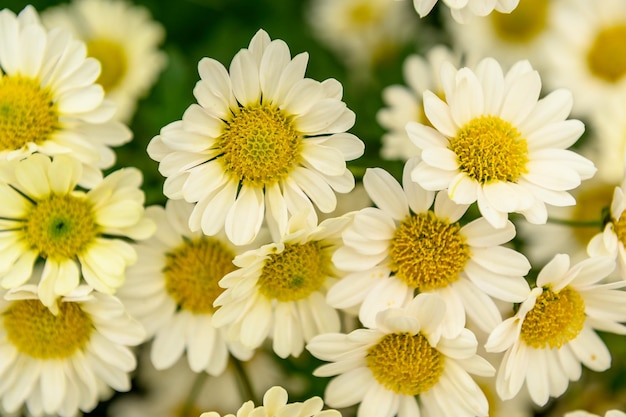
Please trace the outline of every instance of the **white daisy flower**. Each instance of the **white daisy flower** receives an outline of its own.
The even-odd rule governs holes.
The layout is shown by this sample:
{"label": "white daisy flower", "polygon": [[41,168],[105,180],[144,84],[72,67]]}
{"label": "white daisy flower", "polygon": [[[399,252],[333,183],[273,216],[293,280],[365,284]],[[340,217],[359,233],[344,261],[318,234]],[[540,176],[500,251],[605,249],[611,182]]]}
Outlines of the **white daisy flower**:
{"label": "white daisy flower", "polygon": [[[600,415],[587,412],[583,410],[578,410],[569,412],[564,415],[564,417],[601,417]],[[619,410],[608,410],[604,415],[604,417],[626,417],[626,413]]]}
{"label": "white daisy flower", "polygon": [[74,0],[70,3],[46,9],[41,15],[42,20],[48,28],[61,27],[71,31],[75,37],[86,43],[88,56],[95,58],[101,63],[102,69],[97,81],[104,89],[107,98],[113,101],[118,108],[114,118],[128,122],[135,112],[137,101],[147,93],[166,64],[166,55],[157,48],[165,36],[164,28],[157,22],[153,20],[147,8],[122,0]]}
{"label": "white daisy flower", "polygon": [[213,324],[218,327],[228,325],[228,339],[239,341],[248,349],[257,349],[270,334],[273,340],[273,350],[278,356],[285,358],[290,355],[299,356],[304,347],[304,343],[317,334],[339,331],[340,325],[338,312],[326,303],[325,297],[326,291],[340,275],[330,259],[341,243],[341,231],[349,221],[347,217],[328,219],[315,226],[307,216],[295,216],[290,221],[288,233],[273,243],[265,245],[256,250],[250,250],[236,257],[233,262],[240,268],[224,276],[219,285],[227,289],[216,299],[214,305],[220,308],[213,314]]}
{"label": "white daisy flower", "polygon": [[137,252],[137,262],[127,270],[127,279],[116,295],[124,302],[132,316],[139,320],[145,327],[149,336],[155,338],[151,346],[151,361],[158,370],[169,369],[186,351],[190,368],[195,372],[205,371],[214,376],[220,375],[226,368],[230,352],[243,361],[249,359],[253,353],[225,340],[225,329],[216,329],[211,323],[214,311],[213,302],[224,290],[217,284],[226,274],[237,269],[231,261],[244,249],[234,247],[225,236],[206,236],[199,232],[190,232],[187,221],[194,205],[181,200],[169,200],[164,208],[158,205],[146,208],[146,216],[158,226],[154,237],[134,245]]}
{"label": "white daisy flower", "polygon": [[[457,21],[461,23],[466,23],[473,16],[485,16],[491,13],[495,10],[504,13],[509,13],[517,7],[520,0],[442,0],[445,5],[450,8],[451,15]],[[437,0],[413,0],[414,8],[422,18],[429,14],[437,2]]]}
{"label": "white daisy flower", "polygon": [[425,56],[413,55],[408,56],[403,64],[404,80],[408,86],[396,85],[387,87],[383,90],[382,97],[386,106],[378,111],[376,116],[379,124],[388,131],[382,137],[381,156],[385,159],[397,159],[406,160],[419,154],[419,149],[410,141],[406,132],[406,124],[412,120],[429,126],[429,122],[424,112],[422,97],[424,91],[429,90],[434,91],[438,96],[443,96],[443,88],[440,77],[440,69],[443,62],[451,62],[455,65],[460,64],[460,57],[455,55],[447,46],[437,45],[429,50]]}
{"label": "white daisy flower", "polygon": [[425,113],[435,129],[416,123],[408,123],[407,130],[410,138],[422,151],[422,161],[412,173],[412,179],[428,190],[446,190],[451,199],[460,204],[470,204],[477,201],[481,214],[495,227],[505,227],[508,213],[519,212],[531,223],[542,224],[547,221],[546,203],[555,206],[573,205],[575,201],[567,191],[579,187],[581,180],[591,178],[596,170],[592,162],[567,148],[574,144],[584,131],[583,123],[574,119],[565,120],[571,110],[572,98],[570,91],[557,90],[538,101],[542,81],[527,61],[519,61],[504,75],[498,63],[493,58],[486,58],[478,64],[475,71],[467,67],[457,70],[451,64],[443,63],[441,76],[445,93],[445,102],[429,90],[424,93]]}
{"label": "white daisy flower", "polygon": [[434,292],[441,296],[447,307],[447,315],[442,320],[445,337],[455,337],[464,328],[467,314],[487,333],[502,321],[500,313],[491,297],[510,302],[520,302],[526,298],[530,290],[524,277],[531,267],[525,257],[512,249],[501,246],[513,239],[516,230],[510,221],[501,229],[495,229],[482,217],[463,225],[459,221],[469,206],[455,204],[443,193],[427,192],[410,180],[410,173],[417,163],[418,159],[411,159],[405,164],[403,187],[387,172],[379,168],[368,168],[363,180],[366,190],[378,208],[365,208],[355,213],[353,221],[343,233],[344,246],[338,249],[332,260],[339,269],[350,273],[332,286],[327,295],[328,304],[336,308],[349,309],[358,305],[360,322],[369,327],[374,326],[377,313],[388,307],[401,307],[413,299],[415,292]]}
{"label": "white daisy flower", "polygon": [[[253,402],[249,401],[243,404],[237,412],[236,417],[341,417],[341,414],[336,410],[322,410],[324,404],[321,398],[317,397],[313,397],[303,402],[288,403],[288,393],[282,386],[274,386],[267,390],[263,398],[263,405],[255,407]],[[205,412],[199,417],[221,417],[217,412]],[[227,414],[222,417],[235,417],[235,414]]]}
{"label": "white daisy flower", "polygon": [[599,283],[612,272],[615,266],[614,260],[607,257],[588,258],[570,267],[570,257],[565,254],[557,254],[538,274],[536,285],[528,298],[522,303],[514,316],[506,320],[491,333],[485,347],[490,352],[505,352],[497,374],[497,392],[503,400],[516,395],[525,383],[532,400],[538,405],[545,405],[549,398],[561,396],[567,388],[570,380],[579,380],[582,371],[581,364],[597,372],[610,368],[611,357],[607,347],[594,330],[626,335],[626,326],[620,323],[626,321],[626,293],[622,289],[626,282],[603,284]]}
{"label": "white daisy flower", "polygon": [[91,411],[102,397],[108,395],[109,387],[117,391],[128,391],[131,387],[129,373],[136,368],[136,358],[128,346],[136,346],[144,340],[145,333],[141,325],[130,317],[119,300],[111,295],[95,292],[87,286],[80,286],[58,300],[58,311],[55,315],[37,299],[37,288],[29,284],[9,292],[0,301],[0,310],[3,319],[0,323],[0,350],[2,354],[3,365],[0,369],[0,397],[4,408],[11,413],[25,404],[30,414],[37,417],[47,415],[74,416],[80,411]]}
{"label": "white daisy flower", "polygon": [[358,329],[348,334],[332,333],[316,336],[307,345],[307,349],[318,358],[332,363],[321,366],[313,374],[317,376],[328,376],[339,375],[328,383],[325,393],[325,401],[329,406],[341,408],[360,403],[356,417],[413,417],[422,415],[435,416],[488,416],[488,403],[483,393],[469,374],[492,376],[495,370],[488,362],[476,354],[477,342],[473,333],[466,328],[455,338],[446,338],[441,335],[441,320],[447,313],[445,303],[435,294],[420,294],[403,309],[391,308],[378,314],[376,328]]}
{"label": "white daisy flower", "polygon": [[132,133],[124,124],[111,120],[116,109],[113,103],[104,100],[104,93],[101,86],[94,84],[100,72],[100,65],[95,59],[86,57],[86,48],[83,42],[72,39],[69,33],[60,29],[45,31],[33,6],[28,6],[17,15],[7,9],[0,11],[0,31],[2,35],[0,46],[0,108],[6,109],[0,116],[0,160],[19,159],[35,152],[51,155],[70,154],[83,164],[84,176],[80,184],[92,185],[102,178],[101,170],[113,166],[116,156],[109,146],[121,145],[131,139]]}
{"label": "white daisy flower", "polygon": [[309,55],[302,53],[291,59],[288,46],[281,40],[271,41],[267,33],[261,30],[253,37],[248,48],[237,53],[230,66],[230,73],[217,61],[205,57],[199,64],[200,80],[193,91],[198,103],[190,106],[181,119],[168,125],[149,143],[148,152],[152,158],[160,162],[159,170],[166,178],[163,191],[167,197],[197,203],[190,218],[190,228],[212,236],[224,228],[229,239],[237,245],[249,243],[255,238],[265,218],[282,235],[287,228],[288,218],[295,213],[314,208],[312,202],[323,212],[333,211],[337,202],[334,192],[347,193],[354,187],[354,177],[346,166],[346,161],[358,158],[364,151],[364,144],[353,135],[344,132],[354,124],[355,114],[341,101],[342,85],[334,79],[319,82],[303,77]]}
{"label": "white daisy flower", "polygon": [[76,159],[63,155],[56,156],[53,160],[42,154],[33,154],[22,160],[6,163],[0,169],[0,228],[0,285],[6,289],[15,288],[27,282],[31,277],[35,263],[40,259],[44,261],[43,270],[38,286],[38,294],[43,304],[55,310],[57,306],[56,297],[68,294],[81,283],[81,277],[90,286],[98,291],[113,293],[124,281],[126,267],[136,261],[136,252],[125,239],[145,239],[154,232],[155,226],[151,220],[144,218],[144,194],[140,187],[142,179],[141,172],[133,168],[121,169],[110,174],[92,189],[84,190],[76,188],[82,173],[82,166]]}

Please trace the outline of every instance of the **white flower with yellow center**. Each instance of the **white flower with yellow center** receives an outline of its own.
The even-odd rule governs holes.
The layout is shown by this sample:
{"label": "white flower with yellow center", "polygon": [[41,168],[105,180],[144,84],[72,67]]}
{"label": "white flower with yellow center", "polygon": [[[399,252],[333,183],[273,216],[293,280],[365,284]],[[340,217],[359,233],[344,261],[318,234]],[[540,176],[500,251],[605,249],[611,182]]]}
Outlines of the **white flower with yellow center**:
{"label": "white flower with yellow center", "polygon": [[308,56],[305,52],[291,59],[288,46],[281,40],[271,41],[267,33],[261,30],[252,39],[248,48],[237,53],[230,66],[230,73],[217,61],[204,57],[199,64],[200,80],[193,91],[198,103],[190,106],[180,120],[165,126],[148,146],[149,156],[160,162],[159,170],[166,178],[163,191],[167,197],[197,203],[189,220],[191,229],[214,235],[223,229],[231,241],[238,245],[249,243],[255,238],[265,218],[282,235],[287,228],[288,218],[295,213],[314,208],[312,202],[324,213],[335,209],[336,199],[334,192],[347,193],[354,187],[354,177],[346,166],[346,161],[358,158],[364,151],[364,144],[353,135],[344,132],[354,124],[355,114],[341,101],[342,85],[334,79],[319,82],[304,77]]}
{"label": "white flower with yellow center", "polygon": [[569,90],[556,90],[540,100],[541,81],[538,73],[534,71],[528,61],[519,61],[505,75],[496,60],[487,57],[478,64],[475,71],[467,67],[458,70],[448,63],[444,63],[441,74],[445,95],[445,102],[429,90],[424,93],[425,113],[434,128],[413,122],[407,125],[408,136],[421,150],[422,161],[412,173],[412,179],[428,190],[446,190],[452,200],[460,204],[477,203],[481,214],[496,228],[506,226],[508,213],[519,212],[531,223],[542,224],[547,222],[547,204],[558,206],[574,205],[576,200],[567,192],[579,186],[582,180],[592,177],[596,170],[592,162],[571,150],[566,149],[576,142],[585,129],[583,123],[573,119],[565,120],[571,109],[573,99]]}
{"label": "white flower with yellow center", "polygon": [[[520,0],[441,0],[450,10],[452,17],[460,23],[466,23],[472,16],[485,16],[491,13],[495,10],[502,13],[509,13],[517,7]],[[414,8],[422,18],[429,14],[438,0],[413,0]]]}
{"label": "white flower with yellow center", "polygon": [[404,170],[403,187],[388,173],[380,168],[368,169],[364,176],[363,183],[370,197],[379,208],[365,208],[355,213],[353,222],[343,233],[344,246],[337,250],[332,260],[339,270],[351,272],[329,289],[326,300],[335,308],[349,309],[358,306],[360,321],[368,327],[374,326],[377,313],[388,307],[401,307],[411,300],[416,292],[434,292],[441,296],[447,306],[446,315],[442,320],[445,336],[454,338],[464,327],[467,314],[487,333],[501,322],[501,316],[491,296],[509,302],[520,302],[526,298],[530,290],[523,276],[531,269],[526,257],[512,249],[501,246],[515,237],[515,228],[509,221],[503,229],[495,229],[482,217],[462,226],[459,221],[469,206],[452,203],[445,194],[426,191],[410,180],[410,173],[419,161],[415,158],[408,161]]}
{"label": "white flower with yellow center", "polygon": [[94,84],[100,72],[100,65],[95,59],[86,57],[86,48],[83,42],[72,39],[69,33],[61,29],[45,30],[34,8],[27,6],[18,16],[6,8],[0,12],[0,31],[3,35],[0,45],[0,160],[18,159],[35,152],[51,155],[64,154],[72,155],[83,164],[84,174],[80,184],[92,185],[102,178],[101,170],[113,166],[116,157],[110,146],[120,145],[131,139],[131,132],[125,125],[112,120],[115,109],[114,103],[104,100],[104,93],[101,86]]}
{"label": "white flower with yellow center", "polygon": [[537,405],[545,405],[550,396],[558,397],[566,391],[570,380],[579,380],[582,371],[581,364],[597,372],[610,368],[611,359],[609,351],[595,330],[626,335],[626,326],[620,323],[626,321],[626,293],[622,289],[626,282],[603,284],[599,283],[612,272],[615,266],[614,260],[607,257],[592,257],[570,266],[569,255],[558,254],[539,272],[535,287],[528,298],[522,303],[514,316],[505,320],[491,333],[485,347],[488,352],[505,352],[498,370],[496,385],[498,393],[503,400],[514,397],[525,384],[532,399]]}
{"label": "white flower with yellow center", "polygon": [[[249,401],[243,404],[237,412],[236,417],[341,417],[341,414],[336,410],[327,409],[322,411],[324,404],[321,398],[317,397],[310,398],[303,402],[288,403],[288,393],[282,386],[273,386],[264,394],[263,401],[263,405],[255,407],[253,402]],[[221,417],[217,412],[205,412],[199,417]],[[234,414],[227,414],[222,417],[235,417]]]}
{"label": "white flower with yellow center", "polygon": [[307,345],[307,349],[319,359],[330,362],[314,371],[315,376],[338,376],[329,382],[325,392],[325,402],[332,407],[341,408],[360,403],[356,417],[413,417],[422,415],[435,416],[479,416],[486,417],[488,412],[487,399],[469,373],[484,376],[493,376],[494,368],[485,360],[476,354],[477,340],[473,333],[466,328],[454,339],[441,336],[441,322],[446,313],[445,303],[436,294],[419,294],[404,309],[390,308],[378,314],[376,327],[356,330],[348,334],[332,333],[316,336]]}
{"label": "white flower with yellow center", "polygon": [[[153,237],[134,246],[137,252],[137,262],[127,270],[127,279],[116,295],[125,302],[131,315],[142,322],[148,333],[148,337],[156,337],[151,346],[151,359],[155,367],[160,370],[171,367],[186,351],[189,365],[194,372],[205,371],[214,376],[220,375],[225,370],[230,352],[242,360],[248,360],[252,353],[226,341],[224,329],[216,329],[211,323],[214,311],[213,302],[224,290],[217,284],[226,274],[236,269],[232,261],[244,248],[236,248],[223,236],[206,236],[199,232],[190,232],[187,221],[194,205],[181,200],[169,200],[164,208],[158,205],[146,208],[146,217],[153,220],[158,228]],[[146,304],[146,297],[154,301]]]}
{"label": "white flower with yellow center", "polygon": [[218,284],[227,289],[215,300],[215,306],[220,308],[213,314],[213,324],[218,327],[228,325],[228,339],[241,342],[245,348],[257,349],[269,335],[273,340],[273,350],[278,356],[285,358],[290,355],[299,356],[304,347],[304,342],[321,333],[340,331],[339,313],[327,303],[325,297],[327,290],[340,275],[332,263],[333,254],[341,244],[341,231],[349,221],[347,217],[330,218],[317,225],[312,224],[306,215],[291,217],[288,232],[277,241],[239,255],[233,261],[238,269],[226,275]]}
{"label": "white flower with yellow center", "polygon": [[0,285],[6,289],[15,288],[27,282],[31,277],[35,262],[41,259],[45,262],[38,286],[38,293],[42,303],[54,310],[57,306],[56,298],[69,293],[81,283],[81,277],[92,287],[98,291],[113,293],[124,281],[126,267],[136,261],[136,252],[125,239],[145,239],[154,232],[155,226],[151,220],[144,218],[144,195],[140,188],[142,177],[140,172],[133,168],[120,169],[107,176],[96,187],[84,191],[75,187],[81,176],[82,166],[76,159],[63,155],[56,156],[53,160],[43,154],[33,154],[22,160],[5,163],[0,169],[0,231]]}
{"label": "white flower with yellow center", "polygon": [[25,404],[31,416],[51,415],[73,416],[80,411],[90,412],[110,389],[127,392],[131,387],[129,375],[136,367],[136,358],[128,346],[136,346],[144,340],[145,333],[141,325],[129,316],[120,301],[114,296],[92,291],[88,286],[80,286],[58,300],[57,314],[53,314],[37,297],[37,287],[29,285],[10,291],[0,300],[0,349],[3,365],[0,369],[0,397],[5,411],[13,412]]}
{"label": "white flower with yellow center", "polygon": [[71,31],[75,37],[86,43],[88,56],[98,59],[103,68],[96,82],[103,87],[107,98],[111,99],[117,106],[115,119],[125,121],[130,120],[135,111],[137,101],[148,92],[166,63],[166,55],[157,48],[166,36],[163,27],[152,19],[147,8],[121,0],[74,0],[70,3],[46,9],[41,15],[43,23],[49,28],[61,27]]}
{"label": "white flower with yellow center", "polygon": [[406,130],[406,124],[412,120],[429,126],[429,122],[424,112],[422,97],[424,91],[430,90],[439,95],[443,95],[443,88],[440,77],[440,69],[443,62],[450,62],[457,66],[461,59],[453,53],[450,49],[442,45],[437,45],[428,51],[424,57],[417,55],[411,55],[403,62],[403,74],[407,86],[395,85],[387,87],[383,90],[382,97],[386,106],[378,111],[377,120],[382,127],[389,131],[382,136],[381,156],[386,159],[397,159],[406,160],[419,154],[419,149],[409,140]]}

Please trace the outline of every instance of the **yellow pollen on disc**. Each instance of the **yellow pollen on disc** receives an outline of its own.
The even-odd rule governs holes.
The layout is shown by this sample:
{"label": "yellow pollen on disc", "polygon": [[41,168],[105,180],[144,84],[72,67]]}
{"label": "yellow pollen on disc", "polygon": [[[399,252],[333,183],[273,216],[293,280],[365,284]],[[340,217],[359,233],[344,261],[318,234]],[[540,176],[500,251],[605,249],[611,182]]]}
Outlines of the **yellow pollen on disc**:
{"label": "yellow pollen on disc", "polygon": [[391,241],[390,247],[391,269],[396,276],[409,286],[415,288],[420,292],[443,288],[456,281],[470,257],[470,249],[466,242],[465,238],[460,232],[460,225],[456,223],[450,223],[439,218],[431,211],[408,216],[398,226]]}
{"label": "yellow pollen on disc", "polygon": [[366,363],[376,381],[386,388],[398,394],[413,396],[426,392],[438,382],[444,370],[444,357],[428,343],[427,339],[420,333],[413,335],[406,333],[394,333],[385,335],[376,345],[369,348],[366,358]]}
{"label": "yellow pollen on disc", "polygon": [[584,301],[578,292],[569,286],[558,292],[554,292],[546,288],[537,299],[533,308],[526,316],[521,326],[521,340],[529,346],[537,349],[552,348],[560,348],[565,344],[577,337],[583,327],[585,320],[585,308]]}
{"label": "yellow pollen on disc", "polygon": [[475,118],[459,129],[456,137],[450,139],[448,148],[456,154],[460,170],[464,172],[471,178],[482,184],[493,182],[516,182],[522,174],[527,173],[528,149],[526,140],[522,138],[520,132],[508,122],[496,116],[487,115]]}
{"label": "yellow pollen on disc", "polygon": [[87,42],[88,56],[95,58],[101,63],[101,74],[96,82],[101,85],[106,93],[116,88],[124,78],[127,72],[127,68],[128,64],[125,50],[119,42],[107,39],[92,39]]}
{"label": "yellow pollen on disc", "polygon": [[496,35],[505,41],[513,43],[526,43],[531,41],[547,28],[549,1],[545,0],[524,0],[510,13],[502,13],[495,11],[490,14],[491,22]]}
{"label": "yellow pollen on disc", "polygon": [[620,215],[619,219],[612,219],[615,234],[617,235],[619,241],[626,247],[626,210]]}
{"label": "yellow pollen on disc", "polygon": [[613,83],[620,81],[626,73],[626,44],[624,40],[626,39],[626,22],[618,25],[607,27],[598,32],[587,54],[587,61],[588,67],[592,74],[608,82]]}
{"label": "yellow pollen on disc", "polygon": [[59,127],[59,115],[57,106],[53,100],[53,95],[48,89],[42,88],[37,80],[20,76],[0,75],[0,151],[7,150],[17,150],[30,143],[40,144],[49,139],[51,135]]}
{"label": "yellow pollen on disc", "polygon": [[27,355],[33,358],[46,360],[67,358],[79,350],[84,350],[91,337],[93,326],[90,316],[81,309],[79,304],[70,302],[60,302],[58,315],[54,315],[38,300],[19,300],[13,302],[3,314],[4,325],[8,339],[20,353]]}
{"label": "yellow pollen on disc", "polygon": [[163,271],[164,275],[166,291],[175,301],[180,308],[196,314],[214,313],[213,301],[224,291],[217,283],[228,273],[233,271],[237,268],[232,262],[235,256],[233,251],[216,238],[206,237],[187,241],[174,250],[167,254],[165,267]]}
{"label": "yellow pollen on disc", "polygon": [[236,109],[231,119],[227,121],[223,132],[218,141],[218,147],[222,152],[219,158],[225,169],[235,180],[243,184],[261,188],[267,185],[272,185],[284,179],[300,161],[301,149],[301,135],[295,128],[294,124],[281,110],[274,106],[266,104],[259,104]]}
{"label": "yellow pollen on disc", "polygon": [[85,196],[75,195],[56,195],[52,194],[46,199],[35,202],[25,219],[23,233],[26,240],[32,248],[38,251],[41,257],[60,260],[73,258],[84,252],[100,233],[100,227],[97,223],[92,203]]}
{"label": "yellow pollen on disc", "polygon": [[283,252],[271,254],[265,263],[258,281],[259,292],[269,299],[275,299],[282,302],[296,301],[307,297],[314,292],[320,289],[332,272],[330,256],[320,242],[312,241],[302,244],[286,244]]}

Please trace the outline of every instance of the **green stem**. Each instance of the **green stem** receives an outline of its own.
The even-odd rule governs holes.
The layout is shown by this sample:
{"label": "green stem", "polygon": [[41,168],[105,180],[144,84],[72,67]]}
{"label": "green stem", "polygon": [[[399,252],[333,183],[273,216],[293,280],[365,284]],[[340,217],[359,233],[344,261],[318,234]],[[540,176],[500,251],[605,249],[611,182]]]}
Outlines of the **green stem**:
{"label": "green stem", "polygon": [[180,411],[179,417],[186,417],[190,416],[195,407],[195,403],[196,399],[199,394],[201,389],[208,377],[208,374],[205,372],[201,372],[197,374],[195,379],[187,397]]}
{"label": "green stem", "polygon": [[243,362],[231,355],[230,358],[231,361],[235,370],[241,395],[244,400],[244,402],[248,400],[252,400],[256,406],[258,404],[256,401],[254,391],[249,377],[242,363]]}
{"label": "green stem", "polygon": [[581,221],[565,219],[548,218],[547,223],[558,224],[573,227],[594,227],[599,229],[603,229],[604,224],[602,220],[593,220]]}

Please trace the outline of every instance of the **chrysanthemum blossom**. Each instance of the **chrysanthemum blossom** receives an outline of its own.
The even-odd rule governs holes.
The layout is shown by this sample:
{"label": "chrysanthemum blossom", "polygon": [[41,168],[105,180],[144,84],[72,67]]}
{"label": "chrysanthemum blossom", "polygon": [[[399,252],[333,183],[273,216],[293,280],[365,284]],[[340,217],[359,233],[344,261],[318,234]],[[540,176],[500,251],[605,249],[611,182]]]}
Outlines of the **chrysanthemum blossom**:
{"label": "chrysanthemum blossom", "polygon": [[463,225],[459,222],[469,206],[455,204],[444,194],[425,190],[410,179],[410,173],[419,161],[415,158],[406,162],[402,187],[388,172],[377,167],[366,170],[363,181],[366,190],[377,207],[367,207],[355,213],[352,222],[342,234],[344,245],[336,251],[333,260],[337,268],[349,273],[328,290],[327,299],[332,307],[346,309],[359,308],[359,318],[364,325],[373,327],[378,312],[388,307],[401,307],[413,299],[415,293],[438,293],[447,305],[446,315],[442,320],[445,337],[454,337],[465,327],[467,314],[484,332],[490,332],[502,319],[492,297],[509,302],[520,302],[528,297],[530,289],[524,277],[530,269],[529,261],[520,253],[503,246],[515,236],[515,227],[509,222],[501,229],[495,229],[482,217]]}
{"label": "chrysanthemum blossom", "polygon": [[486,360],[476,354],[477,342],[475,335],[466,328],[457,337],[449,338],[441,336],[441,322],[446,313],[445,303],[436,294],[420,294],[403,309],[391,308],[378,314],[376,327],[356,330],[348,334],[332,333],[316,336],[307,344],[307,348],[315,357],[331,363],[323,365],[313,372],[317,376],[338,376],[330,381],[325,392],[325,402],[332,407],[343,408],[360,403],[356,417],[413,417],[423,415],[433,416],[484,417],[488,416],[488,402],[483,393],[469,374],[491,376],[496,372]]}
{"label": "chrysanthemum blossom", "polygon": [[124,282],[126,267],[136,261],[136,252],[126,240],[147,238],[154,232],[155,226],[151,220],[144,218],[144,194],[140,187],[142,179],[141,172],[133,168],[120,169],[108,175],[93,188],[84,190],[76,186],[82,174],[82,165],[74,158],[60,154],[52,160],[43,154],[33,154],[22,160],[6,162],[0,168],[0,237],[0,285],[7,290],[26,283],[31,277],[35,263],[41,259],[44,263],[41,278],[38,282],[38,294],[43,304],[55,310],[57,297],[68,294],[82,282],[101,292],[112,293]]}
{"label": "chrysanthemum blossom", "polygon": [[547,221],[547,204],[555,206],[575,205],[575,200],[568,191],[579,186],[582,180],[592,177],[596,170],[592,162],[568,148],[575,143],[584,131],[584,123],[574,119],[566,119],[572,107],[572,94],[566,90],[556,90],[540,100],[541,81],[538,73],[534,71],[528,61],[519,61],[505,75],[495,59],[486,58],[477,65],[475,71],[467,67],[458,70],[448,63],[443,63],[441,75],[445,94],[445,102],[429,90],[424,93],[425,113],[434,128],[416,123],[409,123],[406,128],[410,138],[422,151],[422,161],[412,173],[412,179],[428,190],[446,190],[452,200],[460,204],[470,204],[476,202],[481,213],[494,227],[505,227],[508,213],[517,212],[523,214],[530,223],[543,224]]}
{"label": "chrysanthemum blossom", "polygon": [[341,100],[343,86],[333,78],[320,82],[304,77],[309,54],[301,53],[292,59],[287,45],[281,40],[271,40],[266,32],[260,29],[252,39],[248,48],[242,49],[233,59],[228,72],[216,59],[204,58],[199,63],[200,80],[193,91],[199,104],[192,104],[185,112],[182,119],[165,126],[148,146],[148,155],[160,162],[159,171],[165,176],[164,193],[167,197],[196,203],[190,219],[190,228],[212,236],[224,229],[230,240],[237,245],[249,243],[255,238],[265,218],[282,235],[287,228],[288,217],[313,207],[313,203],[323,212],[331,212],[336,206],[335,192],[348,193],[354,186],[354,178],[345,163],[362,155],[365,146],[359,139],[345,131],[354,125],[355,115]]}
{"label": "chrysanthemum blossom", "polygon": [[[509,13],[516,8],[520,0],[442,0],[445,5],[449,7],[452,17],[460,23],[465,23],[473,16],[485,16],[489,14],[494,10],[504,13]],[[437,2],[437,0],[413,0],[414,8],[422,18],[429,14]]]}
{"label": "chrysanthemum blossom", "polygon": [[338,312],[326,302],[326,290],[341,276],[332,263],[333,254],[341,244],[341,232],[347,223],[348,217],[329,218],[318,225],[311,223],[307,215],[291,217],[288,232],[277,241],[238,255],[233,262],[239,269],[229,273],[218,284],[226,289],[215,301],[215,306],[219,307],[213,316],[213,324],[218,327],[229,325],[227,333],[230,340],[240,341],[245,348],[256,349],[269,335],[273,340],[273,350],[279,357],[299,356],[304,348],[304,343],[318,334],[339,331],[340,325]]}
{"label": "chrysanthemum blossom", "polygon": [[102,70],[96,82],[104,88],[106,98],[113,101],[117,108],[115,119],[125,121],[130,120],[135,111],[138,100],[148,92],[166,63],[166,55],[157,48],[165,36],[164,27],[152,19],[147,8],[121,0],[75,0],[70,3],[46,9],[41,15],[43,23],[49,28],[61,27],[70,30],[76,38],[86,42],[88,56],[95,58],[101,63]]}
{"label": "chrysanthemum blossom", "polygon": [[186,350],[189,366],[195,372],[205,371],[214,376],[218,376],[225,370],[230,352],[241,360],[250,359],[252,352],[226,340],[226,329],[216,329],[211,322],[214,311],[213,302],[224,290],[217,284],[226,274],[237,269],[232,261],[237,254],[243,251],[244,247],[235,247],[224,235],[206,236],[199,231],[193,232],[189,231],[188,221],[193,205],[182,200],[168,200],[165,207],[151,206],[146,209],[146,216],[158,226],[156,232],[151,238],[133,245],[137,252],[137,262],[128,268],[126,281],[117,294],[127,307],[131,315],[140,321],[154,340],[150,348],[152,364],[159,370],[171,368]]}
{"label": "chrysanthemum blossom", "polygon": [[46,31],[33,7],[29,5],[17,15],[7,9],[0,11],[0,31],[2,35],[0,46],[0,108],[5,109],[0,115],[0,160],[18,159],[35,152],[51,155],[64,154],[72,155],[83,164],[82,184],[91,186],[102,178],[101,170],[113,166],[116,156],[110,147],[120,145],[130,140],[132,136],[131,131],[123,124],[112,119],[115,111],[115,104],[104,99],[104,92],[101,86],[95,83],[100,73],[100,65],[96,59],[86,57],[87,49],[83,42],[73,39],[70,33],[59,28]]}
{"label": "chrysanthemum blossom", "polygon": [[557,254],[538,274],[536,284],[527,300],[521,303],[515,315],[502,323],[491,333],[485,346],[488,352],[506,352],[498,369],[496,384],[498,395],[503,399],[513,398],[525,384],[534,404],[545,405],[550,397],[558,397],[565,392],[570,381],[579,380],[582,371],[582,364],[597,372],[607,370],[611,363],[611,356],[606,346],[595,330],[626,335],[626,326],[620,323],[626,322],[626,293],[622,290],[626,282],[600,283],[615,269],[615,261],[608,257],[591,257],[571,266],[569,255]]}
{"label": "chrysanthemum blossom", "polygon": [[88,412],[94,409],[104,395],[109,395],[110,388],[119,391],[128,391],[131,387],[129,373],[136,368],[136,359],[129,346],[136,346],[144,340],[145,333],[142,326],[127,314],[122,303],[112,295],[95,292],[87,286],[80,286],[58,300],[58,311],[55,315],[37,298],[37,288],[31,284],[8,292],[0,301],[0,350],[2,354],[3,365],[0,369],[0,396],[3,408],[10,413],[16,411],[25,405],[30,415],[40,417],[44,415],[75,416],[81,411]]}
{"label": "chrysanthemum blossom", "polygon": [[[263,398],[263,405],[255,407],[253,401],[248,401],[242,405],[236,414],[236,417],[341,417],[341,414],[336,410],[329,409],[323,410],[324,405],[323,400],[319,397],[313,397],[303,402],[288,403],[288,393],[283,387],[275,386],[267,390]],[[205,412],[199,417],[220,417],[220,414],[216,412]],[[235,417],[235,414],[227,414],[222,417]]]}

